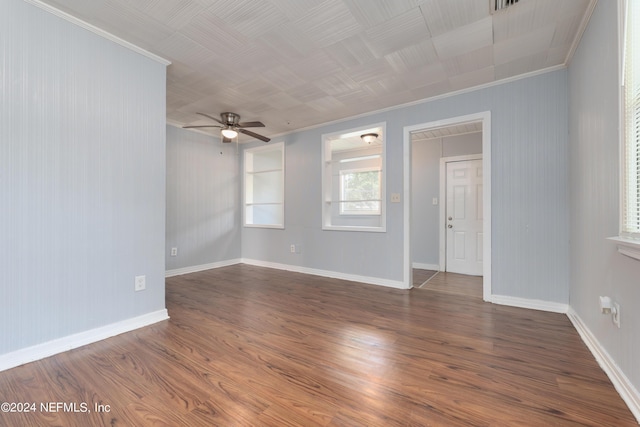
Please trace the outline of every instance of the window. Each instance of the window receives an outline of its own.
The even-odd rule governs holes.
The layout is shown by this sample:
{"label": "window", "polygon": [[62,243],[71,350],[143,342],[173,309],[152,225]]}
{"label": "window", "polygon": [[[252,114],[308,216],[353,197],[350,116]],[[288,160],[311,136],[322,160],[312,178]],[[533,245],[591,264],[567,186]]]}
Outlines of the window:
{"label": "window", "polygon": [[640,51],[640,5],[638,1],[626,1],[626,14],[624,56],[624,78],[623,82],[624,106],[624,125],[625,131],[623,149],[623,178],[621,234],[627,237],[640,238]]}
{"label": "window", "polygon": [[619,39],[623,41],[620,51],[620,55],[622,59],[621,117],[621,195],[620,236],[608,238],[617,243],[619,253],[640,261],[640,54],[638,50],[640,43],[640,5],[637,0],[624,0],[620,2],[621,32]]}
{"label": "window", "polygon": [[340,192],[341,196],[340,211],[340,215],[379,215],[381,211],[380,206],[380,199],[381,195],[380,180],[381,171],[380,168],[364,168],[366,169],[348,170],[340,170]]}
{"label": "window", "polygon": [[244,150],[244,225],[251,227],[284,228],[284,143],[279,143]]}
{"label": "window", "polygon": [[385,152],[385,124],[380,124],[363,128],[323,136],[323,230],[374,231],[385,231],[385,184],[384,174]]}

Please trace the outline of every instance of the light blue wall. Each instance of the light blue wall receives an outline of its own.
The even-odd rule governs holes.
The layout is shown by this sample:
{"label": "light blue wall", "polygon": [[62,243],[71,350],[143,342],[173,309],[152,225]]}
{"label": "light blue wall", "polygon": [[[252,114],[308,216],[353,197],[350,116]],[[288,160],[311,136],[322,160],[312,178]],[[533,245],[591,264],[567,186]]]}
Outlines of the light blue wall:
{"label": "light blue wall", "polygon": [[[77,333],[164,309],[165,135],[165,66],[87,31],[21,0],[2,0],[0,4],[0,193],[0,355]],[[135,275],[146,275],[146,291],[134,292]]]}
{"label": "light blue wall", "polygon": [[442,154],[442,138],[412,142],[412,170],[411,185],[412,203],[411,218],[412,222],[411,231],[411,252],[413,264],[430,264],[434,266],[439,264],[439,218],[440,206],[431,204],[434,197],[440,199],[439,176],[439,165]]}
{"label": "light blue wall", "polygon": [[[286,141],[285,230],[242,229],[242,253],[244,258],[397,281],[403,281],[403,203],[387,203],[387,233],[371,233],[321,230],[321,135],[381,122],[387,123],[387,194],[403,192],[403,127],[490,110],[492,114],[493,294],[568,304],[569,288],[568,174],[567,170],[568,122],[567,75],[565,69],[467,93],[332,124],[315,129],[290,134],[278,139]],[[288,247],[293,243],[303,246],[300,254],[291,254]]]}
{"label": "light blue wall", "polygon": [[[218,138],[167,125],[167,207],[165,260],[167,270],[198,266],[240,258],[240,230],[238,156],[236,144],[222,144]],[[178,255],[174,257],[170,256],[171,247],[178,247]]]}
{"label": "light blue wall", "polygon": [[[605,238],[618,235],[619,219],[619,162],[618,66],[617,45],[618,29],[616,8],[607,2],[599,1],[569,69],[570,94],[571,214],[571,272],[570,305],[636,388],[640,390],[640,301],[640,262],[619,254],[615,244]],[[607,295],[621,304],[621,329],[615,328],[610,316],[600,315],[599,295]]]}

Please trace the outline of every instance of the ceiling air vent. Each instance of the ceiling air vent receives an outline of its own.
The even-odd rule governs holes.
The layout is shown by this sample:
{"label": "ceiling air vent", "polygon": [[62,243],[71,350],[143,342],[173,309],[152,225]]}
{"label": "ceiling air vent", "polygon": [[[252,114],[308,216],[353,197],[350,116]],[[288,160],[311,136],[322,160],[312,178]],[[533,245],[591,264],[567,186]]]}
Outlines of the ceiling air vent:
{"label": "ceiling air vent", "polygon": [[490,0],[491,8],[491,12],[494,13],[507,8],[508,7],[517,3],[519,1],[517,0]]}

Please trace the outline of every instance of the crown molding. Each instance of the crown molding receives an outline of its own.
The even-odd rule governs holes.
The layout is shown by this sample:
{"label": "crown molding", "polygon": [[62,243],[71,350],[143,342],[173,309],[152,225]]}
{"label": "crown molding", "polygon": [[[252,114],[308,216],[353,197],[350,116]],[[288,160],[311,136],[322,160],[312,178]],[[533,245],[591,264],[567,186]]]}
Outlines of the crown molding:
{"label": "crown molding", "polygon": [[585,14],[581,22],[578,30],[577,35],[574,39],[566,58],[564,64],[568,67],[579,45],[583,35],[586,29],[597,4],[598,0],[591,0],[588,6]]}
{"label": "crown molding", "polygon": [[170,65],[171,61],[154,54],[140,47],[118,37],[110,33],[56,8],[38,0],[22,0],[27,3],[28,3],[84,29],[133,51],[162,64],[166,66]]}
{"label": "crown molding", "polygon": [[318,124],[273,135],[274,138],[296,133],[315,129],[330,125],[337,124],[361,118],[367,117],[400,109],[428,103],[438,100],[444,99],[493,87],[549,73],[567,68],[566,64],[560,64],[554,66],[511,77],[506,78],[475,86],[422,99],[388,107],[373,111],[363,113]]}

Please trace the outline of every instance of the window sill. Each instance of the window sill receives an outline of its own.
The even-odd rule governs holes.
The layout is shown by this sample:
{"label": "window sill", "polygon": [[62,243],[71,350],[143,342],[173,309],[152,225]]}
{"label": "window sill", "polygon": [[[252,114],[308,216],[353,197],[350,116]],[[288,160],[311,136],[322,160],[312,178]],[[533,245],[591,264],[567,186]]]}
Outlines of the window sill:
{"label": "window sill", "polygon": [[386,227],[379,227],[357,226],[334,226],[326,225],[322,229],[324,230],[343,231],[370,232],[378,232],[382,233],[386,232]]}
{"label": "window sill", "polygon": [[640,240],[638,240],[622,237],[611,237],[607,239],[614,241],[617,244],[618,250],[621,254],[640,261]]}
{"label": "window sill", "polygon": [[285,229],[284,225],[276,224],[244,224],[244,227],[249,228],[258,228],[277,229]]}

